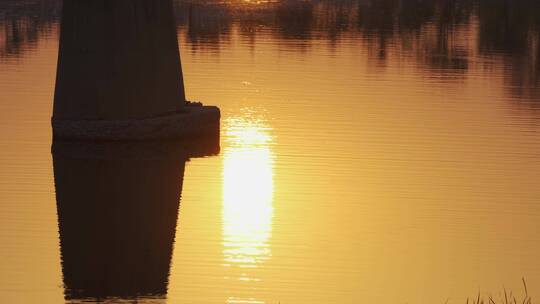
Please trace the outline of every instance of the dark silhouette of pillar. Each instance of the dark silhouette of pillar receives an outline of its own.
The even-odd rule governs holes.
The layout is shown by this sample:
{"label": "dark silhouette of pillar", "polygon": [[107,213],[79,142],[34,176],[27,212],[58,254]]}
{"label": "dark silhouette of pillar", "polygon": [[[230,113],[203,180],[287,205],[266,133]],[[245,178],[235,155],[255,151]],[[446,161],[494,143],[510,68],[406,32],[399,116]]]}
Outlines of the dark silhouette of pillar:
{"label": "dark silhouette of pillar", "polygon": [[170,262],[172,254],[185,165],[186,161],[191,157],[215,154],[220,150],[217,141],[213,140],[203,142],[165,143],[161,142],[141,143],[97,143],[53,142],[53,158],[63,275],[66,300],[103,300],[115,298],[127,299],[146,298],[166,298]]}
{"label": "dark silhouette of pillar", "polygon": [[178,45],[172,0],[64,0],[62,14],[60,42],[52,123],[54,138],[98,139],[115,140],[184,137],[195,137],[205,134],[214,134],[219,128],[219,110],[214,107],[204,107],[186,102]]}

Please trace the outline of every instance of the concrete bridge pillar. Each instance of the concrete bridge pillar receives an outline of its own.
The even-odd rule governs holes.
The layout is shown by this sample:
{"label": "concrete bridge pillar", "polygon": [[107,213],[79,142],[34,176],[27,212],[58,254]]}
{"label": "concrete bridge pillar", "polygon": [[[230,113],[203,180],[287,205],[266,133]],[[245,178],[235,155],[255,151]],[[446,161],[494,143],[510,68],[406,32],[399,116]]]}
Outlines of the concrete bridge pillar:
{"label": "concrete bridge pillar", "polygon": [[219,129],[219,110],[215,107],[204,107],[186,103],[173,9],[172,0],[64,0],[62,15],[59,53],[52,123],[54,138],[112,140],[134,140],[161,138],[190,137],[217,133]]}

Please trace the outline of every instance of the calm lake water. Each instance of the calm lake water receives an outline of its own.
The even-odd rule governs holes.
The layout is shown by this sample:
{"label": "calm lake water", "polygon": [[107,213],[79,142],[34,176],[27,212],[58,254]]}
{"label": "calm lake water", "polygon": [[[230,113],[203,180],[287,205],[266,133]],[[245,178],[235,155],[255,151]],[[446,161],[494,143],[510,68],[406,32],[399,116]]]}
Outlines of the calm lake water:
{"label": "calm lake water", "polygon": [[188,99],[219,106],[222,110],[220,151],[190,156],[165,147],[175,157],[164,159],[119,157],[106,149],[100,159],[62,157],[71,148],[59,147],[53,158],[50,122],[58,51],[60,1],[5,0],[0,3],[0,303],[75,303],[109,298],[108,302],[151,303],[306,303],[462,303],[479,292],[501,300],[503,286],[522,296],[521,278],[525,276],[532,298],[540,299],[540,3],[533,0],[458,0],[406,1],[402,0],[224,1],[176,2],[177,28]]}

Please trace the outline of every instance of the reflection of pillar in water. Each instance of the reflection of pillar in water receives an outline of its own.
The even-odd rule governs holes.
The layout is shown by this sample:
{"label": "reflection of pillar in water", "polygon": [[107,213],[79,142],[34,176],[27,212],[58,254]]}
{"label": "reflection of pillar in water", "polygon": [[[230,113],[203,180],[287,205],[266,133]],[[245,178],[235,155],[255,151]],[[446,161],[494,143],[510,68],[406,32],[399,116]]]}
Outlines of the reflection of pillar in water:
{"label": "reflection of pillar in water", "polygon": [[66,300],[84,299],[131,298],[143,297],[164,298],[167,292],[167,285],[185,164],[189,157],[213,154],[219,149],[216,144],[163,144],[155,143],[121,144],[115,143],[91,144],[54,142],[53,154],[63,273]]}

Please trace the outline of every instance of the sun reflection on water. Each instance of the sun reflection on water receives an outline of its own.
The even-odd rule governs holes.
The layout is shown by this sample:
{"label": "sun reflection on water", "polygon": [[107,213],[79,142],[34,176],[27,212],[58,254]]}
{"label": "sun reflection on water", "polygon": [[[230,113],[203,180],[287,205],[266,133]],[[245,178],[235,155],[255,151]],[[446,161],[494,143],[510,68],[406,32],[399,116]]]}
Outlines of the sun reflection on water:
{"label": "sun reflection on water", "polygon": [[[225,139],[223,179],[223,244],[224,266],[230,270],[231,274],[225,278],[246,284],[256,284],[262,280],[257,274],[257,269],[262,269],[264,262],[271,258],[271,250],[269,242],[272,233],[273,201],[273,154],[271,149],[272,139],[270,133],[271,129],[265,124],[264,120],[254,118],[250,115],[240,118],[232,118],[225,121]],[[265,302],[245,295],[228,297],[227,303],[234,304],[248,303],[255,304]]]}
{"label": "sun reflection on water", "polygon": [[[264,261],[270,258],[271,250],[268,242],[271,236],[273,209],[272,203],[273,197],[273,156],[270,147],[272,140],[269,127],[261,120],[250,118],[234,118],[226,121],[226,143],[224,151],[223,222],[223,252],[226,267],[255,268],[260,267]],[[249,281],[258,280],[242,274],[240,280]]]}

